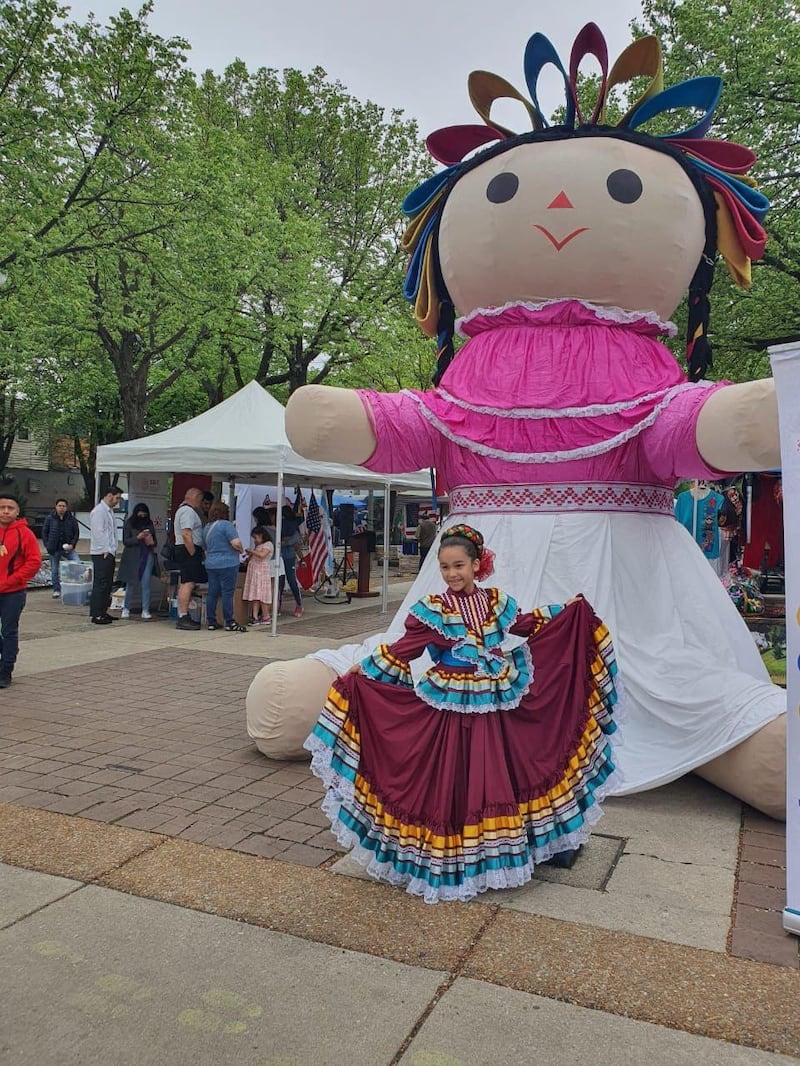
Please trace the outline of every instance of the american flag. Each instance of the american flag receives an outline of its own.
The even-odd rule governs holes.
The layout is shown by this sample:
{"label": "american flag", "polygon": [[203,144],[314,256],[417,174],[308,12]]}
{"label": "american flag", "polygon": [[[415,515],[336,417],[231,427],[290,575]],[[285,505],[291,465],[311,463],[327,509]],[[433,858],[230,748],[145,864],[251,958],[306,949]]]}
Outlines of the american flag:
{"label": "american flag", "polygon": [[308,531],[309,548],[313,581],[316,582],[323,570],[326,569],[329,556],[329,527],[326,516],[322,513],[312,490],[310,497],[306,518],[306,526]]}

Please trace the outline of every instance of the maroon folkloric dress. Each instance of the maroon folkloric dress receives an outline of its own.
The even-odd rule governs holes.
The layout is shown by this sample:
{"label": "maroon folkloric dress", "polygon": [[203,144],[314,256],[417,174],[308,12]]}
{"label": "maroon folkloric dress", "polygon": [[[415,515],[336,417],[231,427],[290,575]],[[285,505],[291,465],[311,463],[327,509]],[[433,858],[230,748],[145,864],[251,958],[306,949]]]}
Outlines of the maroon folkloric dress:
{"label": "maroon folkloric dress", "polygon": [[[601,814],[600,804],[615,770],[609,739],[615,731],[616,664],[609,632],[583,598],[521,615],[514,600],[500,590],[475,588],[472,594],[427,595],[411,608],[404,636],[391,645],[380,645],[362,664],[362,672],[335,680],[320,718],[305,745],[312,753],[312,769],[328,788],[322,806],[340,843],[349,848],[373,876],[400,885],[429,902],[453,899],[466,900],[487,889],[516,887],[528,881],[535,865],[582,843]],[[427,651],[434,664],[415,682],[409,664]],[[500,646],[510,635],[526,639],[507,651]]]}

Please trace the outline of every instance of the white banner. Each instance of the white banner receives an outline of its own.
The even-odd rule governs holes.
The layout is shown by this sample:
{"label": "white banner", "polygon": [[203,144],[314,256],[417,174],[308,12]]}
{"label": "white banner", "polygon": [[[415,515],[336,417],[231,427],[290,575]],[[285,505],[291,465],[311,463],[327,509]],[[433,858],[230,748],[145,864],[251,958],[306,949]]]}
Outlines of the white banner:
{"label": "white banner", "polygon": [[156,531],[159,548],[163,545],[165,538],[165,532],[168,502],[167,497],[167,487],[168,475],[164,474],[142,473],[131,473],[129,477],[128,490],[128,515],[132,514],[134,507],[138,504],[143,503],[147,505]]}
{"label": "white banner", "polygon": [[787,670],[787,815],[786,834],[787,856],[787,900],[783,915],[783,925],[786,930],[800,935],[800,548],[797,543],[797,531],[800,527],[800,343],[769,347],[778,401],[783,487],[784,552],[786,584]]}

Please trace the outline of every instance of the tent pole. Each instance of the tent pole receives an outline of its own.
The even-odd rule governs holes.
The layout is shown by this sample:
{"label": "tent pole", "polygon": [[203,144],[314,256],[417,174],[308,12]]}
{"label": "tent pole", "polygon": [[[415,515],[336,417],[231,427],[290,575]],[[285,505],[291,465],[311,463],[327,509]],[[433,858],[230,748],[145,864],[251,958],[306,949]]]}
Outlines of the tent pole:
{"label": "tent pole", "polygon": [[277,625],[279,598],[279,590],[280,548],[282,532],[282,517],[283,481],[282,463],[278,471],[276,527],[274,557],[276,563],[275,570],[275,576],[272,591],[272,612],[271,635],[277,637]]}
{"label": "tent pole", "polygon": [[391,496],[390,482],[386,481],[384,489],[384,520],[383,543],[383,559],[381,589],[381,614],[388,614],[388,589],[390,536],[392,516],[389,512]]}
{"label": "tent pole", "polygon": [[229,474],[230,494],[231,501],[230,508],[230,520],[234,525],[236,521],[236,478],[235,474]]}
{"label": "tent pole", "polygon": [[95,504],[99,503],[100,497],[100,482],[101,476],[99,471],[96,471],[95,478],[94,505]]}

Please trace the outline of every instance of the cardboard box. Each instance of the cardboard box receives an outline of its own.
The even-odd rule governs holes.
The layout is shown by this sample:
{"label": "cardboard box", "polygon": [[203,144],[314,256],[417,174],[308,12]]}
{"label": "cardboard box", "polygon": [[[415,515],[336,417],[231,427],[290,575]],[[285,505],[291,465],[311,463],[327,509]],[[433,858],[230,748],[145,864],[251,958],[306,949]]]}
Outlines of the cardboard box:
{"label": "cardboard box", "polygon": [[[237,579],[237,583],[234,592],[234,620],[241,625],[247,625],[249,615],[248,613],[249,609],[242,596],[245,577],[245,572],[240,572]],[[219,626],[224,625],[221,599],[219,599],[217,604],[216,621]],[[204,596],[203,609],[203,624],[206,624],[205,598]]]}

